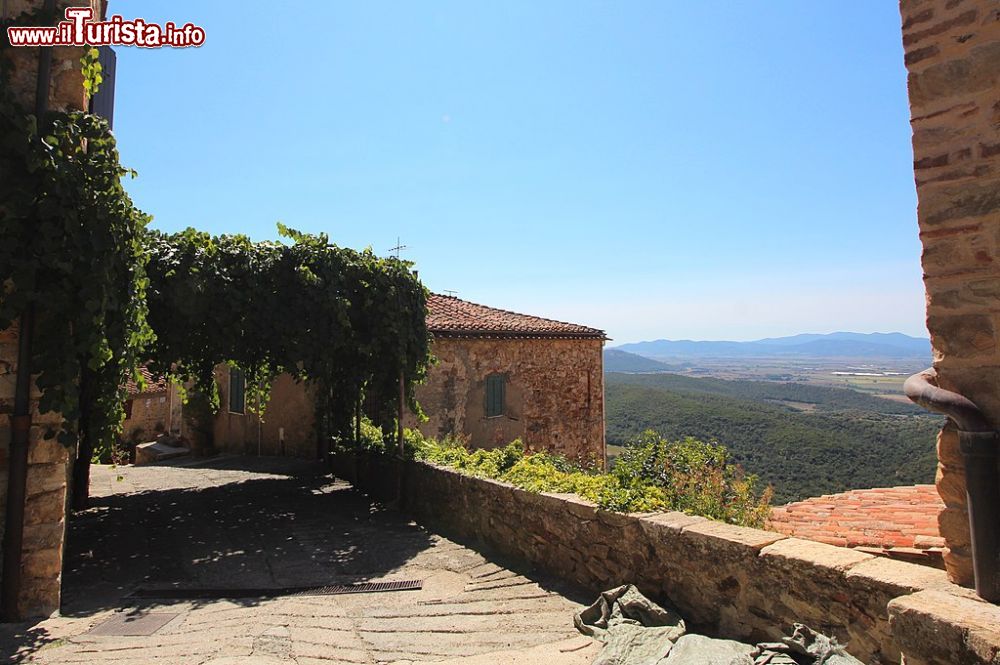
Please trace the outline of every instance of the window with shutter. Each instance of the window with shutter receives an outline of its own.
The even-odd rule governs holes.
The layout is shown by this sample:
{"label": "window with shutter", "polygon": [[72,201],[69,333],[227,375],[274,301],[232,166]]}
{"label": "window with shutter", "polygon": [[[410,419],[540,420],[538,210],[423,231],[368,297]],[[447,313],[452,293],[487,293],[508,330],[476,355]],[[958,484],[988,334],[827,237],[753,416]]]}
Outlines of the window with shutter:
{"label": "window with shutter", "polygon": [[102,81],[97,92],[90,100],[90,112],[106,119],[112,130],[114,126],[114,110],[116,67],[116,54],[110,46],[105,45],[98,47],[99,54],[98,59],[102,69],[101,73]]}
{"label": "window with shutter", "polygon": [[490,374],[486,380],[486,417],[496,417],[504,415],[505,411],[505,377],[501,374]]}
{"label": "window with shutter", "polygon": [[245,376],[242,370],[235,368],[231,368],[229,375],[229,412],[237,414],[245,414]]}

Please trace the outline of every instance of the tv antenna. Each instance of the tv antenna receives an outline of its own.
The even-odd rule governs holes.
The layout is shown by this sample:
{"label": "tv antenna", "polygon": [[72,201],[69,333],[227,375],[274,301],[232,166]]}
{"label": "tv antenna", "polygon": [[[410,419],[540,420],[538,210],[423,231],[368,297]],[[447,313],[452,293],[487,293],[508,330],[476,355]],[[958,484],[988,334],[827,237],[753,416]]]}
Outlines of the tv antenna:
{"label": "tv antenna", "polygon": [[455,297],[458,292],[458,291],[455,290],[443,289],[443,291],[447,296],[451,297]]}
{"label": "tv antenna", "polygon": [[401,243],[401,239],[397,236],[397,242],[396,246],[387,250],[390,252],[395,252],[397,260],[400,258],[400,254],[402,250],[408,249],[408,246],[406,246]]}

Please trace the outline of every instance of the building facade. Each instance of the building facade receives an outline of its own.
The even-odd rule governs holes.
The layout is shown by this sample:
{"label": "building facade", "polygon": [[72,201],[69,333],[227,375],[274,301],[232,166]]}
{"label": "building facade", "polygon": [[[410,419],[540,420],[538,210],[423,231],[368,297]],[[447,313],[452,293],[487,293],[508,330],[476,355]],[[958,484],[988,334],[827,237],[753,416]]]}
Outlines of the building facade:
{"label": "building facade", "polygon": [[416,397],[429,420],[421,423],[411,414],[405,424],[419,429],[424,435],[439,438],[452,434],[465,439],[471,447],[493,448],[519,438],[531,450],[548,450],[582,462],[605,464],[603,346],[606,336],[602,330],[497,309],[446,296],[432,295],[428,302],[428,328],[434,338],[432,351],[438,363],[429,370],[426,382],[416,388]]}
{"label": "building facade", "polygon": [[[426,382],[416,387],[416,397],[428,419],[420,423],[414,414],[407,414],[403,424],[434,438],[456,435],[472,447],[493,448],[520,438],[529,449],[551,451],[581,462],[605,464],[604,400],[602,354],[605,335],[601,330],[497,309],[446,296],[431,295],[428,301],[428,329],[433,336],[432,353],[438,362],[429,368]],[[273,386],[263,421],[247,409],[245,388],[238,372],[220,366],[218,373],[221,408],[214,421],[213,442],[217,450],[233,453],[314,457],[317,451],[314,427],[313,397],[307,384],[297,383],[288,375],[280,376]]]}

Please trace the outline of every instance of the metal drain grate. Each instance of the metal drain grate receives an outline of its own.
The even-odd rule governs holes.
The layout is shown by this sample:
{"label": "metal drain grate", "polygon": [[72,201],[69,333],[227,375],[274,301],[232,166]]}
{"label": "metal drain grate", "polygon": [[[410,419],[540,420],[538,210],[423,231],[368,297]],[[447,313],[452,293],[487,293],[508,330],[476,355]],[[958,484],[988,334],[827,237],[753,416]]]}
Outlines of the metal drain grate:
{"label": "metal drain grate", "polygon": [[88,634],[95,636],[150,636],[179,615],[178,613],[150,613],[135,615],[124,612],[119,612],[106,621],[91,629]]}
{"label": "metal drain grate", "polygon": [[292,596],[332,595],[359,593],[371,593],[416,590],[422,589],[422,580],[402,580],[398,581],[371,582],[339,585],[304,587],[266,588],[207,588],[189,589],[177,588],[155,589],[139,589],[130,596],[136,598],[177,599],[181,600],[202,599],[265,598],[271,597]]}

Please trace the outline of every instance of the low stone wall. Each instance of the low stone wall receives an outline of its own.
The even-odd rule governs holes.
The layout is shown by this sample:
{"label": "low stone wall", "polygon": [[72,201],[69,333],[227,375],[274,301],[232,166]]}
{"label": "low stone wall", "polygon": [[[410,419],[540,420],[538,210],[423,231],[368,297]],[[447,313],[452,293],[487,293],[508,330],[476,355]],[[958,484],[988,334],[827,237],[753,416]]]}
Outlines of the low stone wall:
{"label": "low stone wall", "polygon": [[778,639],[796,621],[836,637],[865,663],[900,663],[902,647],[908,665],[1000,663],[1000,608],[975,599],[967,590],[950,584],[942,571],[761,530],[738,527],[680,513],[621,514],[604,511],[573,495],[533,494],[499,482],[475,478],[425,463],[340,455],[333,459],[334,472],[380,500],[394,500],[419,522],[450,537],[527,561],[595,592],[630,581],[654,598],[670,598],[696,631],[753,642]]}

